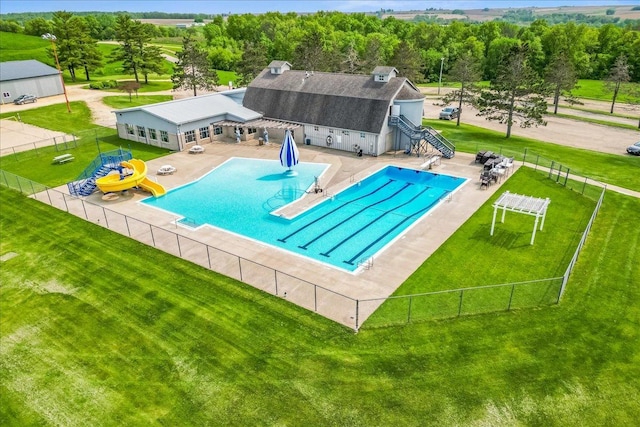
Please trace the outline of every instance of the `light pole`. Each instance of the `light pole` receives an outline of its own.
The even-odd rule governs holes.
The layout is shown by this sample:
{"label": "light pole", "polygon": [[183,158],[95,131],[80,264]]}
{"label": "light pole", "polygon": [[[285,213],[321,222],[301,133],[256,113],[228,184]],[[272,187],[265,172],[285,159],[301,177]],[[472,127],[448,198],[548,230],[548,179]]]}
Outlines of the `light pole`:
{"label": "light pole", "polygon": [[59,62],[56,49],[55,42],[57,38],[54,34],[47,33],[41,36],[43,39],[47,39],[51,41],[53,51],[56,63],[57,68],[59,73],[65,98],[67,109],[70,114],[71,112],[69,101],[67,96],[66,87],[64,81],[62,71]]}
{"label": "light pole", "polygon": [[444,57],[442,57],[441,60],[441,64],[439,76],[438,93],[439,96],[440,94],[440,90],[442,78],[443,69]]}

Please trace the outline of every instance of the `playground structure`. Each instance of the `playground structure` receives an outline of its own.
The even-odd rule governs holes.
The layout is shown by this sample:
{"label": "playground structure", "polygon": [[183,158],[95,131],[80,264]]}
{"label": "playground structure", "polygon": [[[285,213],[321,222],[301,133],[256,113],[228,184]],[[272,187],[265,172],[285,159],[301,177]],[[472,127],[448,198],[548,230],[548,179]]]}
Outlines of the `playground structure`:
{"label": "playground structure", "polygon": [[[98,181],[100,181],[100,190],[106,193],[126,190],[135,187],[139,187],[150,192],[156,197],[166,194],[165,187],[147,178],[147,167],[145,161],[133,159],[131,151],[120,149],[102,153],[80,174],[76,180],[67,184],[70,194],[78,197],[91,195],[98,187]],[[125,168],[133,172],[125,175]]]}
{"label": "playground structure", "polygon": [[154,197],[158,197],[166,194],[166,189],[160,184],[150,180],[147,176],[147,166],[144,161],[137,159],[132,159],[129,161],[121,161],[120,166],[133,172],[125,174],[123,169],[118,173],[112,173],[97,179],[96,182],[97,187],[104,193],[112,193],[127,190],[136,187],[142,188],[144,190],[151,192]]}

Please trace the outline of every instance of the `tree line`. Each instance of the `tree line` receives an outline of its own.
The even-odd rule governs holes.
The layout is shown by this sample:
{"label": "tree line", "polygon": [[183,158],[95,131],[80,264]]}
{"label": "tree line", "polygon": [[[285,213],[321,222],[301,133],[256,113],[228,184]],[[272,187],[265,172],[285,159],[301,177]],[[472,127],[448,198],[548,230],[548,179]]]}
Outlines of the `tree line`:
{"label": "tree line", "polygon": [[[264,14],[216,15],[204,26],[199,28],[197,37],[202,44],[214,69],[240,72],[246,80],[251,78],[271,60],[277,59],[289,61],[295,68],[333,72],[369,72],[377,65],[393,65],[407,77],[417,83],[437,81],[441,65],[446,76],[458,57],[467,52],[480,61],[483,81],[495,78],[497,67],[512,47],[527,44],[532,66],[541,75],[558,52],[565,50],[580,79],[604,79],[618,57],[624,54],[630,67],[630,81],[640,82],[640,32],[630,26],[622,28],[612,24],[595,27],[571,22],[554,25],[543,19],[538,19],[525,26],[502,21],[490,21],[482,23],[470,23],[454,21],[446,25],[422,22],[409,22],[391,17],[380,19],[374,15],[361,13],[320,12],[307,15],[292,13],[269,12]],[[116,39],[117,16],[105,14],[91,15],[73,15],[84,21],[89,37],[95,40]],[[35,35],[51,32],[56,19],[48,20],[40,17],[25,21],[23,28],[14,22],[0,21],[0,29]],[[181,37],[185,31],[174,27],[154,27],[147,30],[151,37]],[[134,21],[133,15],[127,14]]]}

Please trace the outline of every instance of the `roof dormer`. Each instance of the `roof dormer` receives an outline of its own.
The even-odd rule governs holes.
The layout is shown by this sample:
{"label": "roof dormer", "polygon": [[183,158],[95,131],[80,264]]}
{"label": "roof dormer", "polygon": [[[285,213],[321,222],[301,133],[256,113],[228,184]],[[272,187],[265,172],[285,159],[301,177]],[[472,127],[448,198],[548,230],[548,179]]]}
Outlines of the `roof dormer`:
{"label": "roof dormer", "polygon": [[392,78],[396,77],[398,72],[395,67],[383,66],[377,66],[372,73],[374,77],[374,81],[379,82],[388,82]]}
{"label": "roof dormer", "polygon": [[268,68],[270,69],[270,73],[273,74],[277,75],[282,74],[282,73],[291,69],[291,64],[286,61],[278,61],[274,60],[269,64]]}

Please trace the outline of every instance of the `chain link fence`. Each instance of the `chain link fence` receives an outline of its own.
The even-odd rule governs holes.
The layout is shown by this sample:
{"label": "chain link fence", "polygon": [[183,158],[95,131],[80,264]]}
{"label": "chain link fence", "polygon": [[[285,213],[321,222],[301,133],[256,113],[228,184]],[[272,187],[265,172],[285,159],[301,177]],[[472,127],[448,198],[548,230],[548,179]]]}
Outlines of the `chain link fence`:
{"label": "chain link fence", "polygon": [[523,282],[458,289],[410,295],[358,300],[310,282],[183,235],[177,225],[175,231],[119,213],[104,207],[70,195],[2,170],[1,183],[41,202],[206,268],[236,279],[269,293],[286,299],[298,305],[351,328],[357,331],[366,319],[368,327],[388,326],[428,320],[555,304],[559,303],[573,269],[604,198],[606,186],[597,181],[571,174],[568,168],[538,156],[527,155],[526,151],[521,156],[523,163],[543,173],[560,184],[574,189],[582,194],[597,199],[597,204],[564,275],[560,277]]}

